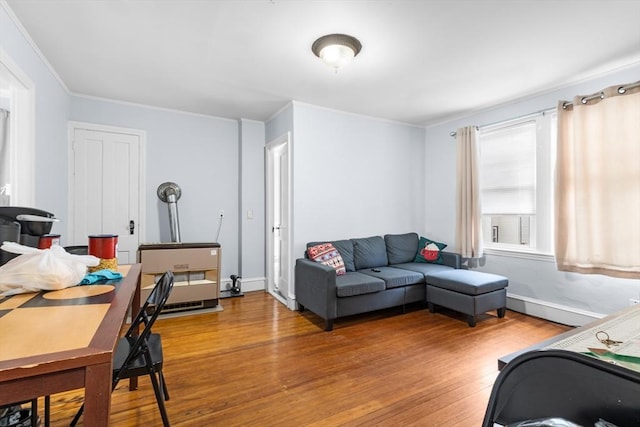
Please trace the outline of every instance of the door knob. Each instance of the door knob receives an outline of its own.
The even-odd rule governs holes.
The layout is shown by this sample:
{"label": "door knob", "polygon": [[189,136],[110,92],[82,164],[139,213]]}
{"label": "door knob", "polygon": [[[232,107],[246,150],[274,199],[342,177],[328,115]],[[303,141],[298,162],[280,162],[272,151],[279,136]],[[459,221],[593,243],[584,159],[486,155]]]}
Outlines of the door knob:
{"label": "door knob", "polygon": [[134,220],[130,220],[129,225],[129,231],[130,235],[132,235],[134,234],[135,226]]}

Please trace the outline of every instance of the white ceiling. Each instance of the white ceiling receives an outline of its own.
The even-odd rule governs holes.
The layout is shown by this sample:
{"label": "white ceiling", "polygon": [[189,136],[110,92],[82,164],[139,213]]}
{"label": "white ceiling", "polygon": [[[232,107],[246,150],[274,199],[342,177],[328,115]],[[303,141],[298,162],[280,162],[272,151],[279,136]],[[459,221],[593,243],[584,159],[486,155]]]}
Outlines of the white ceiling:
{"label": "white ceiling", "polygon": [[[265,120],[293,100],[364,115],[421,125],[434,123],[529,95],[536,94],[640,61],[640,0],[422,0],[337,0],[154,0],[7,0],[8,4],[70,92],[80,94],[221,117]],[[364,47],[353,63],[335,73],[314,56],[309,47],[318,36],[338,32],[354,35]]]}

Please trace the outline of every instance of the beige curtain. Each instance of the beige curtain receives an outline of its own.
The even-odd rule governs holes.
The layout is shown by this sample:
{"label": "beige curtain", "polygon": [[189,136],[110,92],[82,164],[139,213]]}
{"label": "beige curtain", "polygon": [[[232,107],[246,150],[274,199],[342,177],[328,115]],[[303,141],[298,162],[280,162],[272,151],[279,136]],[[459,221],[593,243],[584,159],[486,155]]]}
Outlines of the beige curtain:
{"label": "beige curtain", "polygon": [[585,273],[593,273],[625,278],[640,278],[640,86],[625,90],[619,85],[605,89],[601,94],[575,97],[572,104],[563,109],[564,101],[560,102],[558,108],[558,127],[555,217],[556,225],[555,247],[558,270]]}
{"label": "beige curtain", "polygon": [[479,185],[479,150],[477,142],[477,130],[475,126],[467,126],[457,130],[456,134],[457,156],[457,189],[456,194],[457,206],[456,229],[456,249],[464,258],[478,258],[482,257],[481,209]]}

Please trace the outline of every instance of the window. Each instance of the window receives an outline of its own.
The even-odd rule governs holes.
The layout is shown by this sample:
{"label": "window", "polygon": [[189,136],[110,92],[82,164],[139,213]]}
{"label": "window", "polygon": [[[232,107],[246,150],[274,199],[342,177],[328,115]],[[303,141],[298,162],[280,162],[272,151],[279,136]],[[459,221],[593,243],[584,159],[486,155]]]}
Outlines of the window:
{"label": "window", "polygon": [[485,248],[518,251],[552,253],[553,241],[553,173],[555,162],[556,112],[546,112],[481,128],[479,133],[480,151],[480,186],[482,210],[482,228]]}

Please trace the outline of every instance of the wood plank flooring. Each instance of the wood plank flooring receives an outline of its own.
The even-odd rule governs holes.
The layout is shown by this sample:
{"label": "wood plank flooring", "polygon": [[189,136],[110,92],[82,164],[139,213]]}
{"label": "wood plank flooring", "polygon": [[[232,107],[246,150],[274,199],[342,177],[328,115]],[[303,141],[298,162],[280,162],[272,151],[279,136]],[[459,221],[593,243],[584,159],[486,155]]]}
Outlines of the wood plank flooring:
{"label": "wood plank flooring", "polygon": [[[498,357],[564,332],[568,327],[509,311],[504,319],[498,319],[494,311],[484,315],[475,328],[468,327],[464,316],[443,309],[432,314],[422,305],[410,306],[404,315],[398,308],[337,320],[333,332],[324,332],[324,323],[312,313],[290,311],[264,292],[251,292],[242,297],[221,300],[224,311],[157,320],[154,330],[162,335],[165,354],[165,375],[170,396],[166,404],[172,426],[477,426],[481,424],[492,385],[498,373],[497,362]],[[111,424],[115,426],[160,426],[161,422],[149,378],[140,378],[139,390],[128,391],[128,381],[121,382],[112,395]],[[81,402],[83,390],[52,396],[52,426],[67,426]]]}

